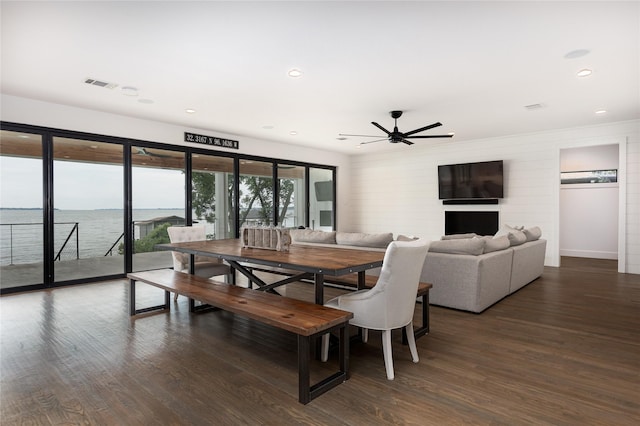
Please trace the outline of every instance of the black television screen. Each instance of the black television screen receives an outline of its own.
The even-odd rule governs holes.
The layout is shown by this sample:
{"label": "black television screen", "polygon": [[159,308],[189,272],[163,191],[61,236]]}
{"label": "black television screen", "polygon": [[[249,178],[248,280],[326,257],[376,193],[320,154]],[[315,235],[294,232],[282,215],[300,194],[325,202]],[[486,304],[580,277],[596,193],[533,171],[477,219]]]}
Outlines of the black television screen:
{"label": "black television screen", "polygon": [[316,200],[319,201],[333,201],[334,197],[333,192],[333,181],[319,181],[314,184],[315,188]]}
{"label": "black television screen", "polygon": [[503,198],[503,160],[495,161],[481,162],[438,166],[439,199],[492,199]]}

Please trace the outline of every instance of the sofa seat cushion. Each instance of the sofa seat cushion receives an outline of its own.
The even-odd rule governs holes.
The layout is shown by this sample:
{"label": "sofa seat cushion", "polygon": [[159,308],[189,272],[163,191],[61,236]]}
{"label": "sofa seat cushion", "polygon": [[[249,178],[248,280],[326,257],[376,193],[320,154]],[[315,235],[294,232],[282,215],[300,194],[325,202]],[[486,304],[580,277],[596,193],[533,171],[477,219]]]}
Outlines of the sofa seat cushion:
{"label": "sofa seat cushion", "polygon": [[471,238],[467,239],[454,239],[448,240],[432,241],[429,250],[431,252],[435,252],[453,254],[464,254],[477,256],[483,254],[485,245],[485,240],[480,238]]}
{"label": "sofa seat cushion", "polygon": [[366,247],[386,248],[393,240],[393,233],[379,233],[375,234],[363,233],[337,232],[336,239],[337,244],[342,245]]}

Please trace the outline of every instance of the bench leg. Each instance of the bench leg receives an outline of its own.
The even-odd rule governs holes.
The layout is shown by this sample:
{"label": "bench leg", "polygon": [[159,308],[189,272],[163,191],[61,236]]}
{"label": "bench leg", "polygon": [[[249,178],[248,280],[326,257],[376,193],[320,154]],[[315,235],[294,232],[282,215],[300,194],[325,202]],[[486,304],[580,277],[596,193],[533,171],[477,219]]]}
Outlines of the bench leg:
{"label": "bench leg", "polygon": [[[298,335],[298,352],[299,386],[299,402],[306,404],[322,394],[349,379],[348,365],[349,363],[349,339],[347,335],[348,322],[335,327],[339,332],[339,371],[313,385],[310,384],[310,361],[311,339],[315,340],[319,335],[307,336]],[[323,334],[332,331],[327,329],[320,334]]]}
{"label": "bench leg", "polygon": [[[422,326],[414,329],[414,335],[416,339],[429,333],[430,324],[429,323],[429,293],[427,292],[422,295]],[[408,344],[407,338],[406,331],[403,327],[402,332],[402,342],[404,346]]]}
{"label": "bench leg", "polygon": [[159,310],[170,310],[170,292],[165,290],[164,299],[164,304],[145,308],[136,309],[136,280],[130,278],[129,301],[129,312],[131,317],[137,314]]}

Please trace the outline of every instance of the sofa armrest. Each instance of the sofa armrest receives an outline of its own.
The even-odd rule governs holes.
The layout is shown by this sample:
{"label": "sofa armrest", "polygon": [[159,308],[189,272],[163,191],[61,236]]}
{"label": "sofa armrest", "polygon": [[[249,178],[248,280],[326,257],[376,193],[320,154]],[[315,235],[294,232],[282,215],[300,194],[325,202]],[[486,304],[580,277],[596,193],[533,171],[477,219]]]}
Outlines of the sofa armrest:
{"label": "sofa armrest", "polygon": [[480,312],[509,294],[509,287],[511,276],[511,267],[513,256],[512,250],[502,250],[477,256],[470,255],[429,252],[424,263],[420,281],[431,283],[433,287],[430,292],[430,303],[442,306],[474,312]]}

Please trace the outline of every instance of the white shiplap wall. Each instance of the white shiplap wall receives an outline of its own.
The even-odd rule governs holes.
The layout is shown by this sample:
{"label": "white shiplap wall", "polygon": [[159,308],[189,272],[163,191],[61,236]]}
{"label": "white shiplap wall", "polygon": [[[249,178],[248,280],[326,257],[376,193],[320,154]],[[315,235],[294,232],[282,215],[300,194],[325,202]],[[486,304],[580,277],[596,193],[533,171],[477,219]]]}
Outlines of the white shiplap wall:
{"label": "white shiplap wall", "polygon": [[[438,240],[444,231],[444,210],[497,210],[500,214],[500,224],[540,226],[548,243],[545,263],[550,266],[559,265],[559,178],[560,150],[564,148],[608,144],[623,144],[626,155],[626,206],[625,263],[627,272],[640,274],[640,120],[618,123],[471,141],[420,141],[412,146],[396,146],[394,150],[354,156],[351,161],[349,217],[339,228],[345,231],[374,232],[390,232]],[[438,198],[437,165],[496,160],[505,160],[505,196],[498,205],[444,206]]]}

